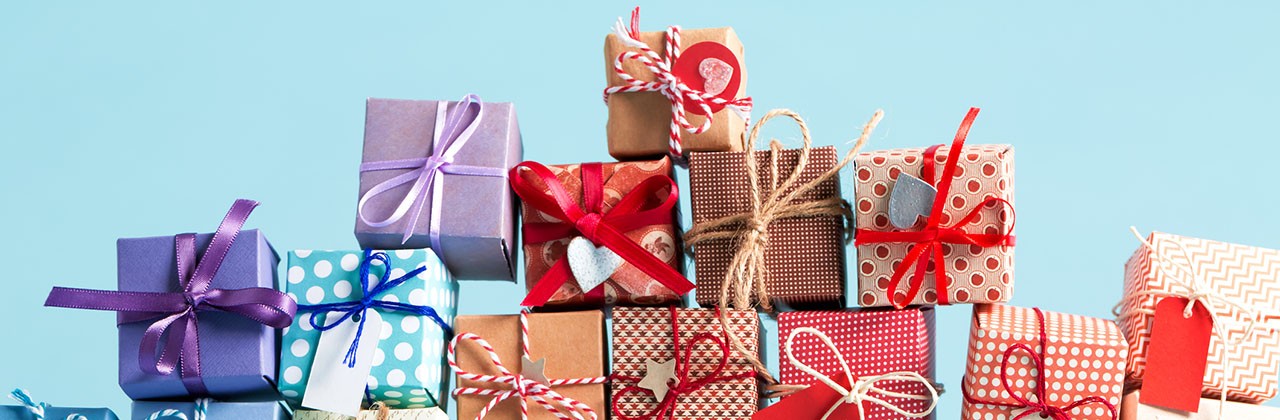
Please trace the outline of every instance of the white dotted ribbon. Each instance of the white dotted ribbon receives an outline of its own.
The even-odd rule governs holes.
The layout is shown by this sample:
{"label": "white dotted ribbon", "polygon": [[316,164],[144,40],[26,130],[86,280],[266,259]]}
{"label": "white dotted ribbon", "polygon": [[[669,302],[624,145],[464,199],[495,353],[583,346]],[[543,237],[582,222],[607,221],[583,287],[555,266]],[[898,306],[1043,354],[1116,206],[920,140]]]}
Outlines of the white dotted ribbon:
{"label": "white dotted ribbon", "polygon": [[[818,329],[809,327],[801,327],[792,331],[788,337],[785,348],[786,355],[791,364],[839,393],[843,397],[834,403],[820,419],[827,420],[839,408],[846,403],[856,405],[861,420],[866,418],[865,408],[862,403],[867,402],[881,406],[907,418],[924,418],[930,416],[937,405],[938,397],[937,391],[929,380],[916,372],[892,372],[879,375],[859,377],[855,378],[848,364],[839,350],[830,337]],[[799,361],[794,354],[793,345],[795,338],[802,333],[810,334],[821,340],[832,352],[841,366],[843,372],[851,386],[846,389],[828,376]],[[885,390],[878,386],[881,381],[901,381],[921,383],[931,395],[925,396]],[[903,409],[880,397],[896,398],[920,401],[929,401],[928,407],[918,412],[914,412]]]}

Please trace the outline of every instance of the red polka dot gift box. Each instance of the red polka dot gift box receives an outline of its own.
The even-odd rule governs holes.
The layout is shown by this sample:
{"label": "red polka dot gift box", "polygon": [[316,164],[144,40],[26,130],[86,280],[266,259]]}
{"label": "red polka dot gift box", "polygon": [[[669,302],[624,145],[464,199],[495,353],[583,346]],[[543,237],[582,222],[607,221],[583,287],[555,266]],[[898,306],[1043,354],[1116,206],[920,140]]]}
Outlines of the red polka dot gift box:
{"label": "red polka dot gift box", "polygon": [[993,419],[1010,420],[1029,412],[1025,418],[1069,418],[1075,420],[1113,420],[1117,416],[1121,401],[1128,345],[1115,323],[1104,319],[996,304],[984,304],[974,306],[967,363],[961,391],[963,399],[962,418],[977,420]]}

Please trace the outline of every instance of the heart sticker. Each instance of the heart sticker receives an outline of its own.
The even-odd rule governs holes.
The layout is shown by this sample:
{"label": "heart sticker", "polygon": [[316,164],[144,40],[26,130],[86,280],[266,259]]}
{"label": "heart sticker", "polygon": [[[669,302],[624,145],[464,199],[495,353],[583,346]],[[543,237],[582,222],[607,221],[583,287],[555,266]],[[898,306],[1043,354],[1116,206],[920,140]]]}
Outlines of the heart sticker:
{"label": "heart sticker", "polygon": [[926,218],[931,211],[937,191],[935,187],[920,179],[905,173],[900,173],[893,185],[889,200],[889,218],[892,225],[900,229],[909,229],[916,225],[920,218]]}
{"label": "heart sticker", "polygon": [[720,95],[726,88],[733,74],[734,70],[729,64],[719,59],[710,57],[703,60],[699,65],[699,73],[704,81],[704,92],[713,95]]}
{"label": "heart sticker", "polygon": [[[736,54],[723,44],[708,41],[695,44],[684,49],[673,64],[671,71],[677,79],[691,88],[699,90],[726,100],[734,100],[742,82],[741,64]],[[704,115],[702,108],[687,101],[685,111],[698,115]],[[722,110],[725,105],[708,103],[712,113]]]}
{"label": "heart sticker", "polygon": [[593,290],[605,281],[623,264],[624,260],[613,251],[605,247],[596,247],[594,243],[584,237],[579,236],[572,239],[567,248],[566,254],[571,271],[584,293]]}

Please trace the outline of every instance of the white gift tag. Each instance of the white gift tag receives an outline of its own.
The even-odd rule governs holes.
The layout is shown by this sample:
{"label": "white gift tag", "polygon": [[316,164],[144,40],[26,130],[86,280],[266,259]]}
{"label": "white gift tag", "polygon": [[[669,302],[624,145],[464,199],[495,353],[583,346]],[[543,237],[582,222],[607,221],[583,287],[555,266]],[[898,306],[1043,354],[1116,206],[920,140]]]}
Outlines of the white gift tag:
{"label": "white gift tag", "polygon": [[359,415],[376,348],[380,339],[380,333],[383,323],[381,316],[376,310],[365,310],[364,315],[364,327],[359,340],[355,366],[350,368],[343,360],[357,332],[359,322],[349,319],[337,326],[322,333],[316,347],[315,356],[301,405],[307,408],[340,413],[350,416]]}

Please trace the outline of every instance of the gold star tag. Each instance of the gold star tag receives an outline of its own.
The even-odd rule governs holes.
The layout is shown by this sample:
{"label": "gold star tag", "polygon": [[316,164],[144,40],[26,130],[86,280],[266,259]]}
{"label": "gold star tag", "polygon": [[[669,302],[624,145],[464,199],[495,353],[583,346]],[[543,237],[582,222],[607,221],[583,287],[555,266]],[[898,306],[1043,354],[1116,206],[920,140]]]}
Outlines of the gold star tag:
{"label": "gold star tag", "polygon": [[638,385],[641,388],[650,390],[654,395],[657,401],[662,401],[665,397],[669,390],[669,382],[676,379],[675,370],[675,359],[669,360],[660,363],[651,359],[645,361],[646,367],[646,373]]}
{"label": "gold star tag", "polygon": [[546,386],[550,386],[549,381],[545,375],[545,365],[546,359],[544,358],[534,361],[527,356],[522,356],[522,363],[521,376],[533,381],[540,383]]}

